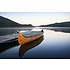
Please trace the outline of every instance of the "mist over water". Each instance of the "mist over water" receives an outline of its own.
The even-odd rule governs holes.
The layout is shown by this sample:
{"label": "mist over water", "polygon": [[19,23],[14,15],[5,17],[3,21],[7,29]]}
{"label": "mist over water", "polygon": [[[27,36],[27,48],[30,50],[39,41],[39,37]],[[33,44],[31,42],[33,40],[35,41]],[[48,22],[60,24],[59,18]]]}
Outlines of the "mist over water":
{"label": "mist over water", "polygon": [[[69,27],[48,27],[48,28],[47,27],[37,27],[37,28],[0,28],[0,36],[14,33],[17,30],[21,31],[21,30],[28,31],[28,30],[31,31],[31,30],[41,30],[42,29],[44,30],[44,33],[43,36],[44,36],[44,39],[41,38],[41,39],[39,39],[37,41],[32,42],[33,46],[31,45],[31,46],[29,46],[31,43],[29,43],[29,45],[26,44],[26,45],[22,46],[23,47],[22,50],[20,49],[21,45],[15,45],[13,44],[12,47],[10,47],[11,45],[10,44],[8,46],[4,46],[4,49],[5,47],[9,47],[4,50],[3,51],[0,49],[0,51],[1,53],[0,53],[0,58],[70,58],[70,28]],[[23,51],[25,51],[25,53],[24,54],[22,54],[22,57],[19,57],[19,53],[20,53],[21,56],[21,53],[20,53],[22,51],[22,53],[23,53]],[[24,47],[26,46],[31,49],[28,49],[26,48],[26,50],[24,50]],[[32,48],[30,48],[32,46]],[[19,50],[21,51],[19,52]],[[36,44],[38,44],[36,45]],[[34,44],[33,44],[34,43]],[[1,46],[0,47],[1,47]]]}
{"label": "mist over water", "polygon": [[0,36],[5,35],[16,33],[14,32],[18,30],[19,31],[27,31],[28,30],[29,31],[33,29],[33,27],[20,27],[22,28],[18,27],[14,27],[16,28],[13,27],[9,28],[0,28]]}

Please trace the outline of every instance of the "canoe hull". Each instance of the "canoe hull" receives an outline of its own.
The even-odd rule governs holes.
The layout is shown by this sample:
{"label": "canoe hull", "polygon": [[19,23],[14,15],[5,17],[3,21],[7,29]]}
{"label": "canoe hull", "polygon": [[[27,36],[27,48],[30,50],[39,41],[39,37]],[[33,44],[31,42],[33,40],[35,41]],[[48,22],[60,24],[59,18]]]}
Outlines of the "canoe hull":
{"label": "canoe hull", "polygon": [[43,37],[43,33],[41,34],[35,35],[37,36],[26,37],[23,35],[21,34],[23,33],[19,33],[18,36],[18,42],[21,46],[22,45],[35,40],[41,37],[42,35]]}
{"label": "canoe hull", "polygon": [[25,44],[21,45],[19,49],[19,57],[22,57],[25,53],[27,51],[30,49],[34,48],[35,47],[41,43],[44,39],[43,35],[42,37],[39,38],[35,40]]}

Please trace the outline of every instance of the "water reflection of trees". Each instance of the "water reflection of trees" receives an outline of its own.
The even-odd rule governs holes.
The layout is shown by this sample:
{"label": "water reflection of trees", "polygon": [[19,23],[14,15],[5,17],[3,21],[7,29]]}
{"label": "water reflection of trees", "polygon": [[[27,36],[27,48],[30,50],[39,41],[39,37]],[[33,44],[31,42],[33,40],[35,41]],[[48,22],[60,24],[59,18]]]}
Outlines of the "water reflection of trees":
{"label": "water reflection of trees", "polygon": [[18,45],[19,45],[17,41],[13,41],[15,42],[5,43],[0,43],[0,53],[1,53],[9,49]]}
{"label": "water reflection of trees", "polygon": [[19,51],[19,57],[22,57],[25,53],[27,51],[30,49],[35,47],[40,44],[43,40],[44,39],[43,36],[38,39],[28,43],[20,46]]}
{"label": "water reflection of trees", "polygon": [[70,33],[70,28],[68,27],[46,27],[41,29],[53,30],[57,32],[61,32]]}

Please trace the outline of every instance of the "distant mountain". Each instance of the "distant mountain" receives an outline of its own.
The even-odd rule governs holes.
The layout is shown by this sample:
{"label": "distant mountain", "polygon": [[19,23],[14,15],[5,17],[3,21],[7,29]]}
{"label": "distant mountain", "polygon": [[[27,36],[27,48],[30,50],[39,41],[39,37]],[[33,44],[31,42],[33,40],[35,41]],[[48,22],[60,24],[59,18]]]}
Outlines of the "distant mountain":
{"label": "distant mountain", "polygon": [[16,22],[4,17],[0,16],[0,27],[34,27],[30,24],[27,25],[27,24],[22,25]]}
{"label": "distant mountain", "polygon": [[57,23],[46,25],[40,25],[40,27],[70,27],[70,22],[60,22],[62,23]]}

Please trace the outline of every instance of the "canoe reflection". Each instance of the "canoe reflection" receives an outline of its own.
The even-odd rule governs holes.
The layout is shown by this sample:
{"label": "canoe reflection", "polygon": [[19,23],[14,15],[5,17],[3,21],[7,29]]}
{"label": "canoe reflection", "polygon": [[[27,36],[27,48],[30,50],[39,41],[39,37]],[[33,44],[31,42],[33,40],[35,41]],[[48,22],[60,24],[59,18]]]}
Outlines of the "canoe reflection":
{"label": "canoe reflection", "polygon": [[19,51],[19,57],[22,57],[26,51],[38,45],[43,41],[44,37],[43,36],[38,39],[28,43],[20,46]]}

